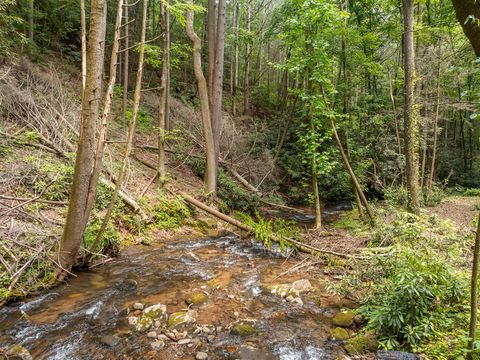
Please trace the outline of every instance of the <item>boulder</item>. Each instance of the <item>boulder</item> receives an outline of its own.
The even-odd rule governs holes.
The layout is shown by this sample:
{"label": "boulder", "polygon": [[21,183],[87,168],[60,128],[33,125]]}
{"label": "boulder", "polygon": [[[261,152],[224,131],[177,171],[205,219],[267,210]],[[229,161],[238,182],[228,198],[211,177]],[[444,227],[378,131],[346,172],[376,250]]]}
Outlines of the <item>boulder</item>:
{"label": "boulder", "polygon": [[237,335],[245,337],[248,336],[255,334],[256,332],[255,328],[251,325],[246,323],[239,323],[232,328],[231,332],[233,335]]}
{"label": "boulder", "polygon": [[346,327],[350,327],[353,323],[353,319],[354,315],[352,311],[348,310],[347,311],[343,311],[338,313],[333,317],[332,321],[335,326]]}
{"label": "boulder", "polygon": [[119,340],[118,336],[112,335],[105,335],[100,338],[100,343],[110,347],[115,347],[118,343],[120,339]]}
{"label": "boulder", "polygon": [[205,293],[201,292],[197,292],[193,294],[188,298],[186,300],[186,304],[189,305],[196,305],[205,303],[207,301],[208,297]]}
{"label": "boulder", "polygon": [[177,312],[173,313],[168,317],[168,321],[167,324],[168,328],[172,329],[182,324],[187,323],[191,323],[196,321],[196,312],[190,310],[186,312]]}
{"label": "boulder", "polygon": [[167,307],[163,304],[156,304],[146,308],[143,312],[143,317],[147,317],[153,320],[162,318],[165,314],[166,317],[167,311]]}
{"label": "boulder", "polygon": [[348,340],[348,342],[345,346],[345,348],[350,355],[360,355],[377,351],[378,345],[378,341],[375,335],[371,333],[366,333],[364,334],[359,334],[355,336]]}
{"label": "boulder", "polygon": [[309,280],[307,279],[300,279],[302,280],[298,280],[292,283],[291,290],[300,293],[298,294],[304,293],[309,291],[313,288]]}
{"label": "boulder", "polygon": [[350,337],[349,331],[341,327],[335,327],[331,332],[332,339],[335,340],[343,341],[349,339]]}

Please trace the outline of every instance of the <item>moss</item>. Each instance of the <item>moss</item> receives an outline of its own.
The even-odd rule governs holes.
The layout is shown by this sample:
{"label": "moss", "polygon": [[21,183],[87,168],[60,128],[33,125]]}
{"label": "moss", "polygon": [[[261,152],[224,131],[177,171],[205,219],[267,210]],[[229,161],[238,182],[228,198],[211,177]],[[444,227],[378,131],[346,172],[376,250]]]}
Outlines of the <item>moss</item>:
{"label": "moss", "polygon": [[353,319],[354,315],[352,311],[348,310],[347,311],[343,311],[335,315],[332,320],[333,324],[337,326],[344,327],[348,327],[352,325],[353,323]]}
{"label": "moss", "polygon": [[376,351],[378,347],[378,342],[376,336],[370,333],[366,333],[364,334],[360,334],[348,340],[348,342],[345,346],[345,348],[350,355],[359,355],[367,353]]}
{"label": "moss", "polygon": [[349,332],[345,329],[340,327],[336,327],[331,331],[331,335],[334,340],[344,341],[350,338],[350,336]]}
{"label": "moss", "polygon": [[231,332],[234,336],[235,335],[246,337],[255,334],[256,332],[255,328],[252,325],[244,323],[239,323],[232,328]]}
{"label": "moss", "polygon": [[208,286],[213,289],[216,289],[220,287],[220,286],[217,279],[213,278],[214,279],[211,279],[206,282],[207,286]]}
{"label": "moss", "polygon": [[207,301],[208,297],[205,293],[201,292],[198,292],[193,294],[188,298],[186,300],[187,305],[196,305],[204,303]]}
{"label": "moss", "polygon": [[167,326],[171,329],[177,327],[177,326],[187,322],[186,316],[186,312],[175,312],[170,315],[168,319]]}

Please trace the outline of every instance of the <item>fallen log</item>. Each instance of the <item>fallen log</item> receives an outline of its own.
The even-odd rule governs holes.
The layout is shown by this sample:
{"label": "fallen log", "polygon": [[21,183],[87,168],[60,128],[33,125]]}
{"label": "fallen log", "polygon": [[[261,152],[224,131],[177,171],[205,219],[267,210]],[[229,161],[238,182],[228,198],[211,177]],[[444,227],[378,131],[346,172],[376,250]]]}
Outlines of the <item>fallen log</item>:
{"label": "fallen log", "polygon": [[[169,190],[173,195],[177,194],[183,197],[187,202],[196,207],[242,230],[252,233],[255,232],[253,228],[227,215],[222,213],[215,209],[197,200],[191,196],[181,191],[175,191]],[[332,255],[344,258],[354,258],[357,256],[344,254],[332,251],[320,249],[310,245],[302,243],[296,240],[289,238],[284,238],[283,241],[293,245],[298,250],[302,252],[314,255]],[[270,240],[276,243],[280,243],[281,239],[274,235],[270,235]]]}

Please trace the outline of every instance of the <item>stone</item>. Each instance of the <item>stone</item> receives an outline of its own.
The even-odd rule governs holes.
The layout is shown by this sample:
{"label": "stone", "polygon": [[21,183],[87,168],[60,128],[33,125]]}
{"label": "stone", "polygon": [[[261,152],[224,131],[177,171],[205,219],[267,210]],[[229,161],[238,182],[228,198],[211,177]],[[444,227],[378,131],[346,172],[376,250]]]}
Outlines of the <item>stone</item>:
{"label": "stone", "polygon": [[299,294],[307,292],[311,290],[312,288],[312,286],[309,280],[307,279],[300,279],[302,280],[298,280],[292,283],[291,290],[298,292]]}
{"label": "stone", "polygon": [[136,331],[140,332],[144,332],[148,330],[153,325],[154,321],[150,318],[147,316],[142,316],[138,321],[135,326]]}
{"label": "stone", "polygon": [[197,352],[195,356],[195,359],[198,360],[206,360],[208,358],[208,354],[204,352]]}
{"label": "stone", "polygon": [[164,341],[160,340],[156,340],[150,344],[152,349],[155,351],[157,351],[162,350],[165,346],[165,345]]}
{"label": "stone", "polygon": [[378,346],[378,341],[375,335],[371,333],[366,333],[364,334],[359,334],[355,336],[348,340],[348,342],[345,346],[345,350],[351,355],[360,355],[373,352],[377,350]]}
{"label": "stone", "polygon": [[151,331],[147,333],[147,337],[150,338],[157,338],[157,334],[156,331]]}
{"label": "stone", "polygon": [[161,340],[165,341],[170,340],[166,335],[162,334],[158,335],[157,338],[159,340]]}
{"label": "stone", "polygon": [[136,325],[138,321],[138,317],[133,316],[129,316],[131,317],[128,317],[128,322],[130,326],[134,326]]}
{"label": "stone", "polygon": [[14,344],[16,345],[11,346],[5,354],[7,359],[18,360],[33,360],[32,356],[27,349],[18,344]]}
{"label": "stone", "polygon": [[177,343],[177,344],[182,345],[188,344],[192,341],[191,340],[190,338],[183,338],[185,339],[180,339]]}
{"label": "stone", "polygon": [[140,303],[141,302],[137,302],[133,304],[132,307],[135,310],[143,310],[144,308],[144,304]]}
{"label": "stone", "polygon": [[207,336],[207,340],[211,343],[215,340],[215,335],[212,334]]}
{"label": "stone", "polygon": [[286,301],[290,302],[294,300],[296,298],[292,295],[290,295],[286,297]]}
{"label": "stone", "polygon": [[171,314],[168,319],[167,325],[169,329],[172,329],[182,324],[187,323],[191,323],[196,321],[196,312],[190,310],[186,312],[176,312]]}
{"label": "stone", "polygon": [[210,334],[211,331],[209,327],[205,326],[204,326],[200,329],[206,334]]}
{"label": "stone", "polygon": [[255,334],[256,332],[255,328],[251,325],[246,323],[239,323],[232,328],[231,332],[233,335],[237,335],[245,337]]}
{"label": "stone", "polygon": [[142,312],[141,310],[134,310],[133,315],[138,317],[139,316],[143,313]]}
{"label": "stone", "polygon": [[216,289],[220,287],[220,286],[217,279],[213,278],[214,279],[211,279],[206,282],[207,286],[213,289]]}
{"label": "stone", "polygon": [[350,334],[349,334],[348,330],[345,329],[341,327],[335,327],[331,332],[332,339],[342,341],[346,340],[350,338]]}
{"label": "stone", "polygon": [[143,316],[151,318],[152,320],[161,318],[161,317],[167,313],[167,309],[165,305],[163,304],[156,304],[146,308],[143,312]]}
{"label": "stone", "polygon": [[380,360],[418,360],[420,359],[419,355],[411,353],[396,351],[391,351],[379,350],[377,353],[377,359]]}
{"label": "stone", "polygon": [[105,335],[107,336],[102,336],[100,339],[100,343],[101,343],[110,347],[113,347],[117,345],[119,341],[119,339],[117,336],[113,335]]}
{"label": "stone", "polygon": [[356,315],[355,315],[353,319],[355,324],[361,325],[365,323],[365,320],[363,316],[359,314],[358,314]]}
{"label": "stone", "polygon": [[303,302],[301,298],[299,297],[294,298],[291,302],[291,303],[299,306],[303,306]]}
{"label": "stone", "polygon": [[332,321],[335,326],[346,327],[350,327],[353,323],[353,319],[354,315],[352,311],[348,310],[347,311],[343,311],[338,313],[333,317]]}
{"label": "stone", "polygon": [[115,288],[121,291],[127,292],[131,292],[137,289],[138,285],[137,281],[133,279],[125,279],[125,280],[117,282],[115,285]]}
{"label": "stone", "polygon": [[189,305],[196,305],[205,303],[207,301],[208,297],[205,293],[201,292],[198,292],[193,294],[188,298],[186,300],[186,304]]}

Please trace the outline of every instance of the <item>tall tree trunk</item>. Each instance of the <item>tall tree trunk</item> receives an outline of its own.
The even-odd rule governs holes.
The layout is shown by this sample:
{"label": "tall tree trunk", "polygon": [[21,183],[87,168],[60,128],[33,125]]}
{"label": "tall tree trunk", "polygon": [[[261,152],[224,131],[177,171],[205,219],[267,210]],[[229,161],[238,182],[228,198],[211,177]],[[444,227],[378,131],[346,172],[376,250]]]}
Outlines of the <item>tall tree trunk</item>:
{"label": "tall tree trunk", "polygon": [[473,257],[472,271],[471,278],[471,294],[470,311],[469,342],[469,350],[470,350],[467,354],[467,359],[472,360],[476,358],[474,354],[475,349],[476,337],[477,316],[478,298],[477,290],[478,286],[478,272],[480,252],[480,215],[479,213],[475,243]]}
{"label": "tall tree trunk", "polygon": [[80,7],[81,29],[81,43],[82,65],[82,100],[85,89],[86,81],[87,64],[87,60],[86,55],[87,57],[86,28],[86,23],[85,4],[85,0],[80,0]]}
{"label": "tall tree trunk", "polygon": [[125,39],[124,44],[125,49],[124,50],[124,65],[123,72],[124,70],[123,79],[123,90],[122,111],[122,121],[124,128],[126,125],[126,115],[128,103],[128,97],[129,75],[129,24],[129,7],[128,0],[125,0],[125,18],[124,35]]}
{"label": "tall tree trunk", "polygon": [[159,154],[158,175],[160,187],[163,187],[166,181],[165,156],[165,137],[167,129],[166,126],[166,118],[169,111],[168,107],[169,69],[169,44],[170,40],[169,17],[169,12],[166,5],[162,0],[161,5],[161,29],[163,38],[162,45],[162,62],[161,85],[161,89],[159,109]]}
{"label": "tall tree trunk", "polygon": [[212,93],[213,99],[210,101],[213,107],[211,111],[211,118],[215,156],[215,169],[218,170],[218,165],[220,154],[220,138],[222,115],[223,80],[224,68],[225,29],[226,13],[226,0],[219,0],[218,5],[217,35],[215,43],[215,63],[213,77],[214,75],[212,86]]}
{"label": "tall tree trunk", "polygon": [[418,188],[418,110],[415,103],[415,67],[414,38],[413,34],[414,28],[414,0],[402,0],[403,21],[404,25],[403,42],[404,71],[405,75],[404,86],[404,141],[406,164],[406,175],[408,194],[408,209],[418,215],[420,211]]}
{"label": "tall tree trunk", "polygon": [[90,26],[88,48],[86,80],[82,106],[81,124],[72,187],[66,221],[58,253],[58,261],[61,267],[57,272],[57,276],[61,278],[65,275],[65,270],[69,270],[74,265],[84,231],[85,217],[91,172],[94,163],[96,126],[98,120],[102,81],[104,57],[104,51],[106,24],[106,0],[91,0]]}
{"label": "tall tree trunk", "polygon": [[117,182],[105,215],[100,228],[92,245],[91,245],[89,253],[85,256],[85,262],[89,261],[96,248],[101,241],[113,213],[118,195],[123,185],[127,168],[128,159],[132,149],[133,144],[137,118],[140,104],[142,83],[146,33],[148,8],[148,0],[143,0],[143,9],[141,33],[141,38],[139,48],[139,54],[133,105],[132,114],[132,118],[129,127],[125,149],[125,151],[122,162],[117,174]]}
{"label": "tall tree trunk", "polygon": [[201,55],[201,42],[193,27],[194,21],[194,16],[193,11],[189,10],[186,16],[186,32],[193,45],[193,59],[195,76],[197,81],[200,100],[201,115],[202,119],[204,137],[206,153],[206,161],[205,176],[204,180],[206,193],[210,196],[214,196],[216,192],[216,184],[215,153],[211,123],[210,114],[207,82],[202,70]]}
{"label": "tall tree trunk", "polygon": [[480,27],[477,21],[480,17],[480,5],[477,0],[452,0],[453,5],[456,13],[457,18],[459,22],[462,27],[465,34],[469,40],[474,50],[477,57],[480,57]]}
{"label": "tall tree trunk", "polygon": [[208,11],[207,15],[208,19],[207,27],[208,55],[208,90],[209,102],[211,114],[210,115],[212,119],[212,113],[213,85],[215,73],[216,44],[216,13],[215,0],[208,0]]}
{"label": "tall tree trunk", "polygon": [[235,4],[234,13],[234,44],[233,55],[234,59],[233,70],[233,74],[232,99],[232,113],[235,117],[237,111],[236,106],[236,94],[239,83],[239,48],[238,44],[239,28],[239,20],[240,16],[239,11],[239,2],[240,1],[236,0]]}
{"label": "tall tree trunk", "polygon": [[28,31],[29,39],[32,43],[34,40],[34,0],[29,0],[29,26]]}
{"label": "tall tree trunk", "polygon": [[251,28],[251,7],[250,0],[246,0],[246,25],[247,39],[245,48],[244,69],[244,75],[243,88],[244,86],[243,100],[244,114],[249,116],[250,112],[250,95],[249,82],[250,68],[251,48],[250,39],[249,39]]}

